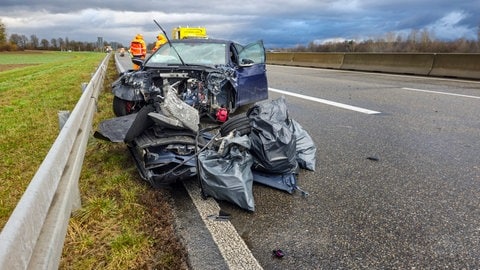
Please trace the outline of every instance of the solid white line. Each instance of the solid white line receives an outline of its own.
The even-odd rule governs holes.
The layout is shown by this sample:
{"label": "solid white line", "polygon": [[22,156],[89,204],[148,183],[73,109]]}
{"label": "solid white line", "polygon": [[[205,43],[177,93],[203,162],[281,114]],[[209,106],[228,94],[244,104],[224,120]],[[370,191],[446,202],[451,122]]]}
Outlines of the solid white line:
{"label": "solid white line", "polygon": [[459,94],[452,93],[442,92],[427,90],[418,89],[412,88],[407,88],[405,87],[401,89],[406,90],[413,91],[424,92],[438,94],[448,95],[462,97],[472,98],[476,99],[480,99],[480,96],[474,96]]}
{"label": "solid white line", "polygon": [[367,114],[380,114],[381,112],[366,109],[358,107],[340,103],[323,99],[313,97],[299,94],[286,91],[273,88],[267,88],[271,91],[279,93],[286,95],[293,96],[299,98],[308,100],[325,104],[335,106],[341,108],[355,111]]}

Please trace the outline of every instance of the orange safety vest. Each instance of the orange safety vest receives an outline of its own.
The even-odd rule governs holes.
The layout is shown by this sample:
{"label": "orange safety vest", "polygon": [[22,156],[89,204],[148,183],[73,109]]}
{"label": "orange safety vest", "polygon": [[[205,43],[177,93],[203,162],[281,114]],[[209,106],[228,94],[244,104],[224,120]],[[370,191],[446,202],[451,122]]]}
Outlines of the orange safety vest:
{"label": "orange safety vest", "polygon": [[145,55],[146,53],[146,51],[144,51],[143,44],[140,42],[136,41],[132,41],[130,47],[130,51],[133,56],[140,57]]}

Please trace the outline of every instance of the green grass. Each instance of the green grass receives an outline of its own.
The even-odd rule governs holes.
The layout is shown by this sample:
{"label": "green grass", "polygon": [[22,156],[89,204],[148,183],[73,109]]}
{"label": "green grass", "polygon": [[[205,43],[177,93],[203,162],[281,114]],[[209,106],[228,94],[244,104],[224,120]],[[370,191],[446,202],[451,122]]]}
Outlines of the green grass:
{"label": "green grass", "polygon": [[[174,221],[170,194],[165,190],[154,190],[141,179],[125,145],[112,143],[96,139],[91,136],[87,148],[79,183],[82,203],[82,207],[73,213],[70,220],[60,264],[60,269],[187,269],[185,249],[176,237],[173,222]],[[72,110],[81,95],[81,82],[88,82],[105,55],[97,53],[48,53],[43,55],[45,59],[36,65],[17,68],[0,72],[0,108],[2,115],[0,119],[0,149],[2,156],[0,163],[0,225],[2,228],[58,134],[58,122],[57,111],[62,110]],[[108,67],[104,90],[99,97],[93,130],[102,119],[113,117],[110,85],[117,77],[113,57]]]}
{"label": "green grass", "polygon": [[5,64],[41,64],[59,62],[70,58],[75,55],[79,53],[56,52],[46,51],[28,51],[26,52],[6,52],[0,53],[0,65]]}
{"label": "green grass", "polygon": [[0,53],[1,62],[17,60],[17,64],[24,64],[28,62],[26,57],[34,55],[36,65],[13,69],[0,72],[0,135],[0,152],[3,156],[0,160],[0,178],[3,182],[0,186],[0,229],[4,226],[8,218],[57,136],[59,131],[57,114],[59,110],[72,110],[81,95],[81,82],[88,82],[105,55],[98,53],[50,53]]}

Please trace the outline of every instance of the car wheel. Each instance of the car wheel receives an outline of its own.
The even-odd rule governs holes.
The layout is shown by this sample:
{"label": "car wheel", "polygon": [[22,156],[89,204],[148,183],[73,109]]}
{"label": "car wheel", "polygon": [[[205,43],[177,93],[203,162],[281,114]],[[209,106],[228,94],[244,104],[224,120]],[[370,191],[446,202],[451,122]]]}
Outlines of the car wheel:
{"label": "car wheel", "polygon": [[117,117],[122,116],[133,113],[133,102],[125,100],[122,99],[115,96],[114,95],[113,102],[113,111],[114,113]]}
{"label": "car wheel", "polygon": [[244,135],[248,135],[251,131],[250,119],[247,117],[245,113],[242,113],[229,118],[220,128],[220,132],[221,136],[227,136],[231,131],[235,130],[239,132],[240,136]]}

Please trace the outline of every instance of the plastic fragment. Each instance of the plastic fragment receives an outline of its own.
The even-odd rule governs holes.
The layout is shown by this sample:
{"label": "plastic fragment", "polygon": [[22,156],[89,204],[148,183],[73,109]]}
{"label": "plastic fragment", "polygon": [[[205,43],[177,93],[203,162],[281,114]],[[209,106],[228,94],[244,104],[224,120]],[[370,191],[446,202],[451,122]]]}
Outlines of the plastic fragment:
{"label": "plastic fragment", "polygon": [[273,256],[275,256],[277,258],[282,258],[286,255],[285,254],[281,249],[276,249],[274,250],[273,251]]}
{"label": "plastic fragment", "polygon": [[208,215],[207,218],[211,219],[209,220],[222,221],[226,221],[230,220],[230,214],[222,210],[220,210],[218,215],[212,214],[213,215]]}

